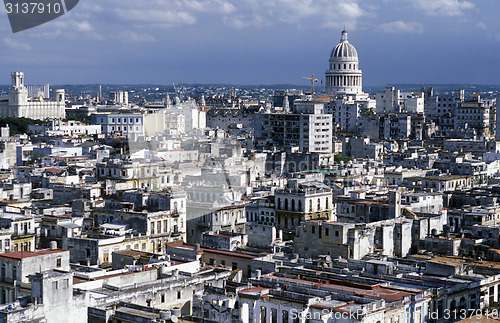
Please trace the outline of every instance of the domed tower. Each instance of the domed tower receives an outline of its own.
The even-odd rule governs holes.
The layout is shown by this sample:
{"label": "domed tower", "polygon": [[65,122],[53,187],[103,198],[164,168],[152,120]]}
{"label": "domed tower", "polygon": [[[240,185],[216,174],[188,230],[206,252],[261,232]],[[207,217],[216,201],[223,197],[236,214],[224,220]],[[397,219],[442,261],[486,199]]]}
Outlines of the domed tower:
{"label": "domed tower", "polygon": [[341,34],[341,41],[332,49],[329,61],[329,70],[327,70],[325,74],[326,82],[326,91],[330,94],[334,95],[339,94],[362,94],[362,71],[358,69],[359,65],[358,55],[354,46],[348,42],[348,35],[346,30],[343,30]]}

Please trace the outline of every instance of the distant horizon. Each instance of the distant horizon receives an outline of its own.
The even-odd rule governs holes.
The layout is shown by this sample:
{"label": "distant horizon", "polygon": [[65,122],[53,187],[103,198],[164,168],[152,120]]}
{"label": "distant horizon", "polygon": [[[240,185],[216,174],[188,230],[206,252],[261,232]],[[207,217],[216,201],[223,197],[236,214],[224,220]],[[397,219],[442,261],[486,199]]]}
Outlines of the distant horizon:
{"label": "distant horizon", "polygon": [[[310,88],[310,85],[304,85],[288,83],[262,84],[248,84],[226,83],[175,83],[177,87],[186,86],[229,86],[250,87],[254,88],[263,87],[287,87]],[[52,88],[56,86],[150,86],[173,87],[172,83],[168,84],[154,83],[67,83],[53,84],[49,82],[43,83],[26,83],[25,86],[36,85],[41,85],[48,84]],[[477,86],[500,87],[500,84],[464,83],[386,83],[388,84],[368,85],[363,85],[363,88],[385,87],[392,86],[396,87],[399,86],[469,86],[467,87]],[[0,84],[0,87],[10,87],[10,84]],[[322,88],[321,86],[315,85],[315,89]]]}
{"label": "distant horizon", "polygon": [[284,84],[308,84],[301,78],[313,74],[321,80],[329,66],[330,53],[339,41],[342,28],[347,28],[349,42],[358,50],[359,67],[363,72],[363,84],[369,87],[402,84],[475,84],[486,85],[499,83],[500,22],[495,15],[500,9],[500,2],[493,0],[404,0],[398,1],[376,0],[324,0],[306,1],[222,0],[143,1],[129,2],[110,0],[103,2],[83,1],[70,12],[54,21],[32,29],[13,34],[5,10],[0,10],[0,83],[9,82],[9,71],[25,71],[26,84],[80,85],[85,84],[165,84],[167,80],[182,80],[187,84],[277,85]]}

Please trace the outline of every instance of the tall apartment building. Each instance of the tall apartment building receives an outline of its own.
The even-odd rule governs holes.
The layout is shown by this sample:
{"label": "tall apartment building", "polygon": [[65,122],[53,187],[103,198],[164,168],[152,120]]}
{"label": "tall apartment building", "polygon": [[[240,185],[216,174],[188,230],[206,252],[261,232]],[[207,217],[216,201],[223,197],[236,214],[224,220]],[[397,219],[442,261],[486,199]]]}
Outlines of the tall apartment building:
{"label": "tall apartment building", "polygon": [[301,102],[296,102],[293,113],[270,113],[256,114],[255,118],[255,137],[261,145],[274,145],[278,147],[288,147],[293,146],[298,147],[300,152],[308,152],[329,153],[333,153],[332,134],[332,115],[323,113],[323,104],[319,104],[312,101],[303,101]]}

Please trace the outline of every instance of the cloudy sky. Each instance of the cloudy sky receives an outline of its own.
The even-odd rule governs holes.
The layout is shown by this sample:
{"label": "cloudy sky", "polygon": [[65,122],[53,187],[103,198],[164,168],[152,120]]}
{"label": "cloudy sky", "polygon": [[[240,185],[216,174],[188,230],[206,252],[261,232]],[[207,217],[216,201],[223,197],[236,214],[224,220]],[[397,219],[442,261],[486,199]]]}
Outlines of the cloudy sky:
{"label": "cloudy sky", "polygon": [[275,84],[281,83],[308,84],[301,77],[313,73],[323,78],[331,49],[338,43],[344,25],[349,33],[349,40],[357,48],[360,58],[360,66],[364,73],[364,84],[369,86],[404,83],[462,83],[499,84],[500,56],[500,1],[496,0],[134,0],[80,0],[79,5],[63,17],[31,30],[12,34],[4,9],[0,15],[0,84],[10,83],[10,71],[25,71],[27,83],[77,84],[98,83],[137,84],[142,83],[169,84],[173,82],[196,83]]}

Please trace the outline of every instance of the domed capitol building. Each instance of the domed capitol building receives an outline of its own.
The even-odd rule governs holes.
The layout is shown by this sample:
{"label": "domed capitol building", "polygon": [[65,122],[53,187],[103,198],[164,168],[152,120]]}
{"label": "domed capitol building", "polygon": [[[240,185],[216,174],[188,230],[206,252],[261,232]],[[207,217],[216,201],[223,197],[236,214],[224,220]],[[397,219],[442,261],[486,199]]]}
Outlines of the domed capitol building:
{"label": "domed capitol building", "polygon": [[359,68],[358,52],[353,45],[349,43],[347,31],[343,30],[341,34],[341,41],[332,49],[329,61],[329,70],[327,70],[325,74],[326,84],[325,88],[327,93],[333,95],[339,95],[362,94],[362,72]]}
{"label": "domed capitol building", "polygon": [[365,129],[371,124],[365,125],[366,118],[362,118],[364,111],[375,111],[376,105],[376,101],[370,97],[368,93],[364,93],[362,87],[362,72],[359,68],[359,61],[357,49],[348,41],[348,32],[344,29],[341,33],[341,38],[339,43],[332,49],[329,59],[329,68],[325,74],[325,96],[314,99],[318,101],[324,100],[324,112],[332,115],[334,128],[339,131],[358,131],[361,129]]}

